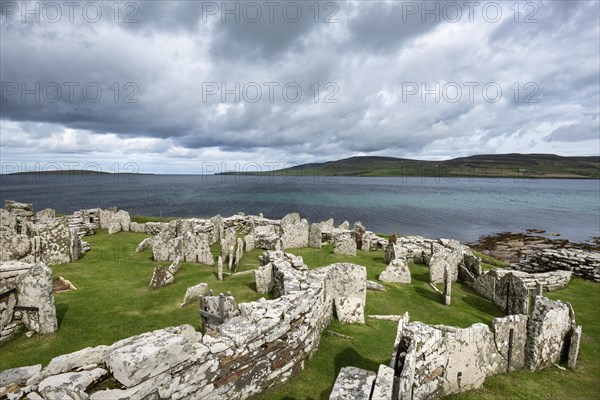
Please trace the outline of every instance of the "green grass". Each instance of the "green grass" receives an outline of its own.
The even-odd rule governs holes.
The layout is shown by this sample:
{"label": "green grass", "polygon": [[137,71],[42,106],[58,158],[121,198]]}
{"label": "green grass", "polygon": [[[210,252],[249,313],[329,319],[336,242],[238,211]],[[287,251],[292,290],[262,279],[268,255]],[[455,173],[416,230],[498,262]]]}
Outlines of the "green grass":
{"label": "green grass", "polygon": [[473,251],[474,255],[481,258],[482,270],[488,270],[494,268],[506,268],[510,267],[510,263],[496,259],[488,255],[482,253],[478,251]]}
{"label": "green grass", "polygon": [[[199,319],[196,304],[178,308],[186,288],[200,282],[207,282],[216,293],[230,290],[238,302],[257,300],[261,296],[255,292],[254,274],[242,273],[256,267],[261,250],[255,250],[246,254],[238,270],[242,274],[226,276],[224,281],[216,281],[214,268],[185,262],[172,285],[152,291],[148,287],[153,268],[156,264],[169,265],[151,260],[151,251],[135,254],[135,246],[148,235],[124,232],[108,236],[105,230],[100,232],[87,238],[93,248],[85,257],[77,262],[53,267],[54,276],[61,275],[72,281],[80,290],[55,294],[60,327],[59,332],[51,336],[20,337],[0,346],[0,371],[12,367],[48,362],[52,357],[90,346],[109,344],[119,339],[163,327],[188,323],[199,329]],[[509,398],[532,399],[600,399],[600,320],[596,312],[600,299],[600,285],[575,278],[566,289],[549,293],[548,297],[572,302],[579,322],[584,328],[578,369],[574,372],[550,368],[539,373],[519,372],[489,378],[482,389],[449,397],[453,399],[504,399]],[[367,318],[365,325],[342,325],[335,321],[327,329],[352,336],[350,340],[323,334],[319,349],[308,362],[304,371],[284,384],[256,396],[252,400],[281,399],[327,399],[339,370],[345,366],[355,366],[375,371],[379,364],[389,364],[397,323],[389,321],[380,321]],[[427,266],[410,265],[413,280],[410,285],[386,284],[387,292],[367,292],[366,314],[402,314],[408,310],[412,321],[466,327],[477,322],[489,323],[503,314],[491,302],[480,297],[469,288],[459,283],[453,285],[451,307],[441,305],[441,296],[430,288]],[[297,249],[290,252],[302,256],[311,269],[337,262],[351,262],[366,266],[369,279],[375,280],[385,266],[382,252],[358,252],[356,257],[333,255],[331,245],[320,249]],[[505,265],[489,256],[484,260],[489,267],[501,267]],[[218,255],[218,246],[213,246],[213,254]]]}
{"label": "green grass", "polygon": [[135,215],[131,216],[131,222],[141,223],[152,222],[169,222],[173,220],[177,219],[177,217],[172,217],[152,216],[138,215]]}
{"label": "green grass", "polygon": [[54,335],[27,338],[23,336],[0,346],[0,370],[20,366],[47,362],[53,357],[86,347],[107,344],[130,336],[165,327],[187,323],[198,329],[200,324],[197,305],[192,304],[182,308],[178,308],[187,287],[206,281],[216,293],[230,291],[239,302],[256,300],[262,296],[255,291],[254,274],[227,277],[222,281],[217,281],[214,275],[215,268],[192,263],[184,263],[177,274],[173,284],[156,290],[148,289],[153,270],[156,265],[168,266],[169,262],[156,262],[151,259],[151,250],[135,254],[136,245],[148,235],[123,232],[109,236],[106,231],[100,230],[96,235],[85,237],[91,246],[90,252],[76,262],[52,267],[54,276],[62,275],[73,282],[78,291],[55,293],[55,299],[60,330]]}

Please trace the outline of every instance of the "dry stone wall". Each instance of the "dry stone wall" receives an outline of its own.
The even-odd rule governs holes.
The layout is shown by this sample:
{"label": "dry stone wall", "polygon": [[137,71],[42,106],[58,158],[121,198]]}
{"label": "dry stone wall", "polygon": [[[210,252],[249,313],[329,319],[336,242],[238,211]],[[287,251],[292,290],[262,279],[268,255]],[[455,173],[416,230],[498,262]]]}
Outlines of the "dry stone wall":
{"label": "dry stone wall", "polygon": [[570,271],[575,275],[596,282],[600,282],[600,253],[593,251],[587,251],[579,249],[544,249],[533,252],[528,258],[517,263],[511,264],[511,268],[522,271],[535,273],[540,272],[556,271],[557,270]]}
{"label": "dry stone wall", "polygon": [[43,262],[50,265],[70,262],[76,260],[89,248],[81,239],[76,228],[69,227],[69,217],[53,218],[54,213],[50,210],[45,210],[36,218],[31,204],[25,204],[7,200],[5,204],[5,209],[0,209],[0,261],[18,260],[29,263]]}
{"label": "dry stone wall", "polygon": [[188,325],[163,329],[122,340],[111,345],[85,349],[54,358],[41,372],[38,365],[21,371],[9,370],[0,374],[0,396],[10,393],[14,397],[39,395],[46,399],[57,398],[57,393],[64,398],[91,399],[225,399],[230,400],[245,399],[274,385],[282,383],[304,368],[307,359],[318,347],[321,332],[329,323],[333,315],[335,301],[341,298],[358,299],[362,305],[366,294],[366,269],[352,264],[335,264],[307,272],[299,290],[286,291],[280,298],[239,304],[239,315],[231,317],[204,336]]}
{"label": "dry stone wall", "polygon": [[0,342],[6,341],[24,325],[28,330],[42,334],[48,334],[56,332],[58,328],[54,299],[52,289],[52,272],[49,267],[42,263],[30,264],[19,262],[0,263]]}
{"label": "dry stone wall", "polygon": [[[432,399],[479,388],[488,376],[525,369],[538,370],[565,360],[569,366],[575,366],[582,328],[576,325],[570,304],[536,296],[531,316],[519,314],[494,319],[491,330],[486,324],[475,324],[465,329],[441,325],[432,326],[417,322],[410,323],[408,313],[400,319],[390,365],[393,375],[394,385],[385,384],[391,380],[386,375],[385,365],[376,373],[352,367],[342,367],[330,396],[330,400],[352,399],[381,400],[411,400]],[[379,390],[390,386],[392,390]],[[380,387],[376,381],[382,382]]]}

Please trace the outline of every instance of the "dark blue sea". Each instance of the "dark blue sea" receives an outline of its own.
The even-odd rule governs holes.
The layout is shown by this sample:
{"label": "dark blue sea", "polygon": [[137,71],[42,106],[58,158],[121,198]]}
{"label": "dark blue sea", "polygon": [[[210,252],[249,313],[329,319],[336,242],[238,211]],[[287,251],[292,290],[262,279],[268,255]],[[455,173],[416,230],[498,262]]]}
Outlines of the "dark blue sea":
{"label": "dark blue sea", "polygon": [[135,215],[189,217],[228,216],[241,212],[248,214],[262,213],[269,218],[280,218],[290,212],[298,212],[313,223],[333,217],[336,223],[362,221],[368,229],[382,233],[416,234],[435,238],[440,237],[453,238],[463,241],[473,241],[484,235],[507,231],[518,232],[533,228],[557,233],[572,241],[583,242],[600,235],[600,180],[538,179],[409,178],[315,177],[162,175],[1,175],[0,201],[10,199],[34,204],[36,210],[49,207],[66,214],[84,208],[117,206]]}

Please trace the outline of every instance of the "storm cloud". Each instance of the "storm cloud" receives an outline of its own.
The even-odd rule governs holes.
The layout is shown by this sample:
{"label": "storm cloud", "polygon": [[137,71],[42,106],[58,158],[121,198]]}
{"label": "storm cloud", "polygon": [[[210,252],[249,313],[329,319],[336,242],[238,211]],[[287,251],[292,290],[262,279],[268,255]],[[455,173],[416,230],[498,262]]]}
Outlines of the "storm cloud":
{"label": "storm cloud", "polygon": [[600,49],[599,2],[579,1],[485,2],[322,1],[250,2],[152,1],[110,2],[15,2],[2,0],[0,60],[1,81],[0,148],[3,163],[68,162],[137,162],[141,172],[172,173],[198,172],[199,162],[232,164],[248,162],[291,164],[322,161],[360,155],[381,155],[410,158],[441,159],[484,153],[554,153],[564,155],[599,155]]}

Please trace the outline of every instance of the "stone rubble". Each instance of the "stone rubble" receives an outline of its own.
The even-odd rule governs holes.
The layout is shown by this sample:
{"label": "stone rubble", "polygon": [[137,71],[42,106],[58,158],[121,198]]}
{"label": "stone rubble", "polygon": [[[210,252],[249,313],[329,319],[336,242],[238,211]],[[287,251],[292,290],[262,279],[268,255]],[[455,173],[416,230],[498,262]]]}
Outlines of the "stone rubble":
{"label": "stone rubble", "polygon": [[[374,384],[375,373],[351,367],[342,368],[331,393],[330,399],[343,399],[347,398],[419,400],[436,398],[480,388],[488,376],[525,369],[536,370],[555,365],[561,359],[561,355],[568,354],[568,365],[574,369],[582,327],[576,326],[573,313],[569,304],[536,296],[531,316],[519,314],[494,319],[492,331],[487,325],[478,323],[464,329],[450,326],[439,325],[433,326],[417,322],[409,323],[408,313],[400,317],[390,365],[392,372],[392,380],[397,382],[391,385],[388,371],[381,366]],[[382,386],[388,390],[381,390],[377,383],[382,376]],[[393,393],[388,392],[392,385]]]}
{"label": "stone rubble", "polygon": [[28,263],[44,262],[48,265],[66,263],[77,260],[89,247],[86,243],[82,242],[77,230],[69,227],[69,217],[52,218],[54,214],[52,210],[46,210],[38,216],[34,213],[32,205],[6,200],[4,209],[0,209],[0,261],[7,261],[18,260]]}
{"label": "stone rubble", "polygon": [[[0,389],[0,396],[6,394],[16,398],[41,395],[45,398],[112,399],[170,398],[175,399],[192,398],[237,400],[246,399],[274,385],[281,384],[304,368],[309,357],[317,349],[322,331],[326,329],[334,313],[336,302],[350,301],[364,310],[366,295],[366,268],[350,264],[335,264],[309,271],[303,268],[299,258],[288,253],[267,252],[263,261],[275,266],[283,259],[300,275],[300,290],[290,290],[274,300],[261,300],[233,307],[226,320],[203,335],[189,325],[166,328],[121,340],[110,345],[84,349],[77,352],[56,357],[40,372],[31,372],[31,378],[15,378],[12,386]],[[384,370],[379,381],[382,393],[387,390],[388,375]],[[207,296],[208,308],[214,311],[218,296]]]}
{"label": "stone rubble", "polygon": [[[58,331],[58,326],[53,291],[53,282],[51,269],[43,263],[31,265],[24,269],[14,270],[15,262],[0,263],[0,272],[4,270],[4,265],[8,265],[12,272],[18,271],[18,274],[0,280],[0,343],[8,340],[18,329],[22,323],[29,330],[41,334],[50,334]],[[22,268],[26,265],[19,262],[18,267]]]}
{"label": "stone rubble", "polygon": [[334,247],[333,251],[335,255],[336,254],[354,256],[356,255],[357,247],[356,243],[353,237],[352,238],[353,232],[351,231],[347,231],[337,234],[334,238]]}
{"label": "stone rubble", "polygon": [[571,272],[575,275],[596,282],[600,282],[600,253],[596,251],[588,251],[580,249],[542,249],[534,252],[526,259],[516,263],[511,264],[512,269],[528,272],[544,272],[561,270]]}
{"label": "stone rubble", "polygon": [[378,279],[383,282],[399,283],[406,284],[411,284],[411,275],[406,259],[402,259],[396,258],[391,261],[384,271],[380,274]]}
{"label": "stone rubble", "polygon": [[206,296],[208,293],[208,283],[200,283],[196,285],[188,288],[187,289],[182,302],[179,306],[180,308],[197,301],[203,296]]}

